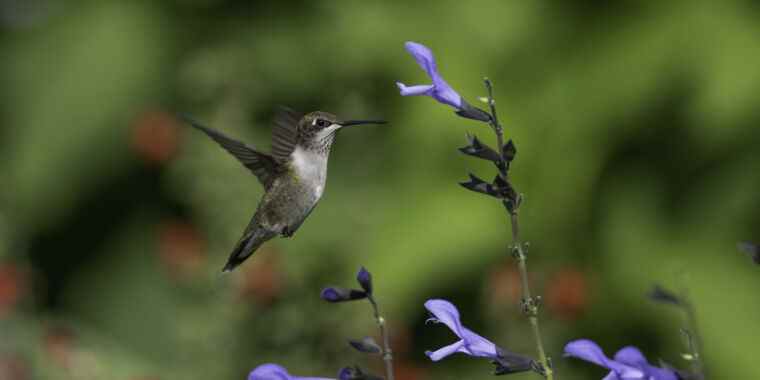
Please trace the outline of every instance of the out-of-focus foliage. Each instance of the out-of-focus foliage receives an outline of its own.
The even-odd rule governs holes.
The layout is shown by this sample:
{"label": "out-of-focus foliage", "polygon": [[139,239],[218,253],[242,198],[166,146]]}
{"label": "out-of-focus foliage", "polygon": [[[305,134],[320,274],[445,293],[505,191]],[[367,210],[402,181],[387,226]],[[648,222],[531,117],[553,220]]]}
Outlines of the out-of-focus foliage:
{"label": "out-of-focus foliage", "polygon": [[[443,297],[459,305],[464,323],[513,352],[533,354],[529,331],[517,308],[517,274],[507,254],[508,224],[501,204],[458,187],[467,172],[491,173],[492,167],[457,152],[469,131],[486,143],[493,138],[482,124],[455,117],[449,109],[428,99],[399,97],[394,81],[421,82],[426,78],[402,47],[407,39],[430,45],[448,82],[472,103],[483,94],[482,76],[493,79],[501,119],[518,147],[512,181],[526,197],[520,214],[523,236],[530,241],[529,266],[535,286],[546,302],[542,318],[546,344],[561,379],[602,378],[603,370],[561,358],[563,344],[578,337],[592,338],[610,351],[634,343],[650,357],[681,366],[680,316],[674,310],[647,302],[645,294],[655,282],[688,291],[699,317],[707,369],[716,378],[760,378],[754,329],[760,315],[760,275],[735,248],[737,241],[760,239],[760,107],[760,7],[750,1],[628,2],[614,5],[600,2],[361,2],[85,1],[13,0],[0,3],[0,249],[0,379],[242,379],[256,365],[273,360],[295,374],[333,376],[341,366],[357,363],[379,369],[351,350],[346,341],[375,331],[369,306],[325,304],[318,297],[322,285],[347,283],[362,263],[373,272],[376,294],[391,325],[399,379],[490,379],[488,363],[455,356],[433,366],[422,353],[452,340],[447,329],[425,325],[424,300]],[[384,117],[391,125],[342,131],[331,154],[328,187],[322,202],[294,238],[273,240],[232,275],[218,273],[262,193],[256,179],[209,139],[175,120],[174,112],[184,112],[258,147],[267,148],[273,109],[280,103],[304,110],[323,109],[348,117]]]}

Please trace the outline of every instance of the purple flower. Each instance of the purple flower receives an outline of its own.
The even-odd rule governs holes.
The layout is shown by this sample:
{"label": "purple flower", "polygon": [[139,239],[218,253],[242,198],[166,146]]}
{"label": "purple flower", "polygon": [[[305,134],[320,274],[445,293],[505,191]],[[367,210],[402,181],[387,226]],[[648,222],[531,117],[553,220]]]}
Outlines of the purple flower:
{"label": "purple flower", "polygon": [[291,376],[284,367],[274,364],[268,363],[270,364],[263,364],[255,368],[248,376],[248,380],[335,380],[328,378],[306,377]]}
{"label": "purple flower", "polygon": [[426,350],[426,354],[432,361],[438,361],[454,353],[459,352],[467,354],[471,356],[495,359],[499,357],[496,345],[461,325],[458,309],[451,303],[445,300],[437,299],[432,299],[424,303],[425,307],[432,313],[434,317],[429,319],[430,321],[443,323],[458,336],[460,340],[450,345],[444,347],[432,352]]}
{"label": "purple flower", "polygon": [[531,358],[502,349],[485,338],[462,326],[457,308],[449,301],[438,299],[433,299],[426,302],[425,306],[434,316],[428,320],[430,321],[443,323],[459,337],[459,341],[432,352],[427,350],[425,354],[433,361],[438,361],[452,354],[459,352],[475,357],[490,358],[496,367],[495,374],[500,375],[521,372],[531,370],[537,370],[536,363]]}
{"label": "purple flower", "polygon": [[566,345],[564,350],[566,356],[570,356],[594,363],[612,371],[602,380],[678,380],[679,378],[673,370],[656,367],[649,364],[641,352],[636,348],[632,346],[628,346],[618,351],[615,355],[614,360],[608,358],[597,344],[592,341],[584,339],[580,339],[571,342]]}
{"label": "purple flower", "polygon": [[400,82],[396,83],[402,96],[423,95],[431,96],[437,101],[451,106],[457,109],[462,109],[462,99],[460,95],[450,87],[446,81],[440,75],[437,69],[435,60],[430,49],[423,45],[415,42],[405,42],[405,49],[414,57],[417,62],[432,80],[432,85],[423,85],[407,86]]}

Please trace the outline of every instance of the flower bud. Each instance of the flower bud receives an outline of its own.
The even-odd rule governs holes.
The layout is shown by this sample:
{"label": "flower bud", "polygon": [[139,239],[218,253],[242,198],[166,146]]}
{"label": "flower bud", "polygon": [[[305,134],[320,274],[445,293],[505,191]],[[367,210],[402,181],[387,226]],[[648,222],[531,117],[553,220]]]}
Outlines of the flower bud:
{"label": "flower bud", "polygon": [[370,295],[372,294],[372,278],[371,273],[367,271],[364,267],[361,267],[357,275],[357,281],[367,294]]}
{"label": "flower bud", "polygon": [[336,287],[329,287],[322,290],[320,297],[325,301],[333,303],[349,301],[357,300],[366,298],[367,294],[363,291],[352,289],[348,289]]}

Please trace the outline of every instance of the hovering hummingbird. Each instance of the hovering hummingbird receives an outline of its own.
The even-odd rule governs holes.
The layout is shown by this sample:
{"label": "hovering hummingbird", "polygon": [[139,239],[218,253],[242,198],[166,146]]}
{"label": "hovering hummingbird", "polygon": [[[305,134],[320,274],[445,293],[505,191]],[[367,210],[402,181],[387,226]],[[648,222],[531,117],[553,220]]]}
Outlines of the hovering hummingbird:
{"label": "hovering hummingbird", "polygon": [[236,158],[256,176],[266,190],[255,213],[229,257],[223,272],[231,271],[255,252],[260,245],[276,236],[292,237],[314,208],[323,194],[327,173],[327,164],[330,151],[336,132],[343,127],[366,124],[385,124],[383,120],[362,120],[340,121],[335,115],[325,112],[317,111],[302,115],[290,109],[283,109],[277,115],[272,135],[272,153],[267,154],[214,130],[204,126],[184,115],[183,118],[194,127],[205,133]]}

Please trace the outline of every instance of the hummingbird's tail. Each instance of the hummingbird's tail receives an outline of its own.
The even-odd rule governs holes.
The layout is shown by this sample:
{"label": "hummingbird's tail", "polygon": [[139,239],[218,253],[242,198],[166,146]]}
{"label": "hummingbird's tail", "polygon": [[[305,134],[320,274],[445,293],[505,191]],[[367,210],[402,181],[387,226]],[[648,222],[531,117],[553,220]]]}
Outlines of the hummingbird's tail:
{"label": "hummingbird's tail", "polygon": [[227,272],[231,271],[243,262],[249,257],[265,242],[277,235],[276,233],[260,227],[254,227],[245,233],[236,246],[230,255],[226,264],[223,269],[223,272]]}

